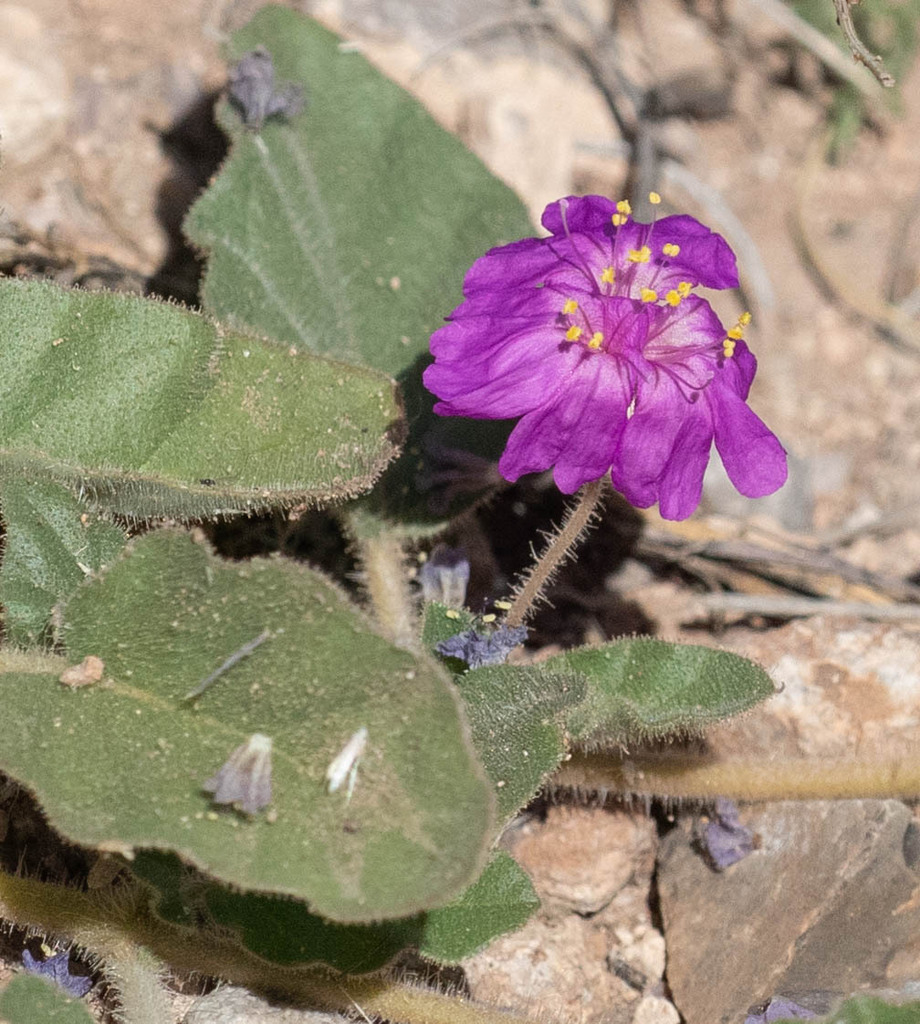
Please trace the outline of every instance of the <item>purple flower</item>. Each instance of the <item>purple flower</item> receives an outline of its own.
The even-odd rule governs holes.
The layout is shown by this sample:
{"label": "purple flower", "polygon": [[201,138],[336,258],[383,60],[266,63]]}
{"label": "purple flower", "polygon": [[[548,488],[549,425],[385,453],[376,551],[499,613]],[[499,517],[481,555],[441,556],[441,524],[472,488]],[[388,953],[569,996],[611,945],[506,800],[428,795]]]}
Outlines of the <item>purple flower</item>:
{"label": "purple flower", "polygon": [[710,820],[700,834],[701,844],[713,869],[717,871],[722,871],[746,857],[757,848],[758,840],[754,833],[741,823],[737,806],[733,801],[720,797],[716,803],[715,811]]}
{"label": "purple flower", "polygon": [[46,978],[58,985],[69,995],[78,998],[84,996],[93,986],[93,981],[91,977],[70,973],[70,954],[66,951],[55,954],[42,961],[36,959],[27,948],[22,953],[22,962],[26,971]]}
{"label": "purple flower", "polygon": [[481,633],[472,629],[460,633],[436,644],[435,648],[438,653],[446,657],[452,657],[466,662],[469,668],[473,669],[488,665],[503,664],[512,650],[525,641],[528,632],[525,626],[509,627],[501,626],[490,633]]}
{"label": "purple flower", "polygon": [[694,287],[729,288],[739,285],[734,255],[725,241],[690,216],[669,216],[649,225],[632,220],[628,203],[590,196],[565,198],[546,207],[542,221],[551,237],[523,240],[491,250],[473,264],[464,281],[465,300],[430,340],[435,363],[425,371],[424,384],[439,398],[436,413],[490,419],[522,417],[510,437],[498,468],[507,480],[553,467],[556,485],[567,494],[609,472],[614,485],[634,506],[647,507],[658,501],[662,516],[672,519],[686,519],[698,505],[713,438],[732,483],[748,498],[769,495],[783,484],[787,475],[785,452],[776,437],[745,404],[757,364],[741,336],[750,318],[747,313],[727,332],[706,300],[692,293]]}

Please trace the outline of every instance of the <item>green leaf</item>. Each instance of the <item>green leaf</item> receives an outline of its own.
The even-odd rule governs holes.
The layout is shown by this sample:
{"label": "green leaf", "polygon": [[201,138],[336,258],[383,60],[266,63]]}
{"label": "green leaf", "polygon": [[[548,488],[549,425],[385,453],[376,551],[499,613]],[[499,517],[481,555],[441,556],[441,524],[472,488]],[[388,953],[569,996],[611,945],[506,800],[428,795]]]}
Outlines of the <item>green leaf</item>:
{"label": "green leaf", "polygon": [[571,737],[583,742],[620,743],[660,738],[680,734],[697,733],[713,722],[744,712],[776,692],[767,672],[752,662],[733,653],[704,647],[672,643],[649,638],[634,638],[615,641],[599,647],[575,649],[549,659],[540,665],[546,671],[579,673],[588,683],[588,697],[565,717]]}
{"label": "green leaf", "polygon": [[341,973],[358,974],[379,970],[407,946],[417,946],[423,931],[424,914],[373,924],[340,924],[323,919],[298,901],[231,889],[214,882],[182,864],[176,856],[152,851],[140,851],[130,866],[132,872],[154,888],[156,894],[155,913],[171,923],[191,928],[203,920],[226,936],[228,928],[237,934],[241,946],[260,958],[280,965],[302,965],[319,962]]}
{"label": "green leaf", "polygon": [[113,560],[126,543],[124,530],[101,519],[97,513],[80,502],[64,487],[51,481],[26,482],[22,477],[8,476],[0,481],[0,507],[5,529],[0,566],[0,602],[3,606],[6,641],[21,646],[35,646],[43,637],[54,605],[70,595],[86,575]]}
{"label": "green leaf", "polygon": [[[549,663],[526,667],[503,665],[489,666],[467,671],[463,662],[445,657],[444,662],[452,670],[471,725],[474,744],[495,788],[500,818],[503,822],[531,800],[561,761],[566,751],[562,723],[585,698],[588,686],[583,676],[567,667],[545,668]],[[476,620],[469,612],[452,610],[431,602],[425,609],[422,637],[426,649],[434,650],[439,642],[476,626]]]}
{"label": "green leaf", "polygon": [[500,935],[521,927],[539,907],[540,903],[528,876],[506,851],[496,851],[480,878],[453,903],[428,913],[420,949],[424,956],[442,963],[455,963],[474,954]]}
{"label": "green leaf", "polygon": [[79,1001],[70,997],[44,978],[28,975],[19,975],[12,978],[0,994],[0,1018],[4,1024],[93,1024],[93,1019],[83,1004]]}
{"label": "green leaf", "polygon": [[505,851],[495,851],[481,876],[452,903],[411,917],[372,924],[339,924],[322,919],[298,901],[238,891],[217,884],[186,867],[174,855],[142,850],[130,865],[132,872],[154,888],[157,898],[154,911],[168,922],[190,927],[203,920],[226,936],[228,929],[238,935],[240,944],[252,954],[274,963],[288,966],[320,963],[349,975],[380,970],[405,948],[415,947],[426,957],[444,963],[455,963],[479,950],[497,936],[521,926],[540,905],[528,876]]}
{"label": "green leaf", "polygon": [[201,316],[168,304],[124,295],[62,290],[46,282],[2,280],[0,292],[0,474],[55,481],[108,510],[131,516],[201,516],[280,505],[327,502],[366,490],[395,452],[389,435],[401,417],[390,380],[379,373],[289,351],[256,338],[226,332]]}
{"label": "green leaf", "polygon": [[[493,825],[493,798],[469,743],[457,698],[438,665],[388,644],[334,586],[313,570],[277,558],[225,564],[184,533],[167,530],[144,536],[100,578],[80,588],[66,607],[64,637],[71,662],[93,654],[104,660],[107,680],[95,687],[66,691],[54,673],[10,671],[0,675],[0,698],[7,712],[0,724],[0,767],[34,791],[53,825],[74,842],[129,853],[135,846],[170,850],[210,875],[237,887],[298,897],[327,918],[353,922],[402,916],[448,901],[472,881],[480,870]],[[215,810],[201,786],[256,732],[273,739],[273,813],[246,816],[229,809]],[[328,791],[326,770],[358,728],[369,730],[353,793]],[[226,671],[196,700],[183,699],[227,659],[267,630],[270,638]]]}
{"label": "green leaf", "polygon": [[[411,430],[406,455],[374,495],[379,513],[436,523],[447,510],[437,505],[468,486],[477,494],[496,482],[495,470],[481,460],[479,469],[463,453],[468,450],[496,458],[508,430],[500,424],[432,416],[432,399],[420,384],[431,334],[462,299],[461,286],[466,271],[489,247],[534,233],[527,212],[518,198],[412,97],[356,53],[343,51],[339,37],[291,10],[269,5],[231,39],[229,57],[234,60],[261,45],[271,53],[279,82],[301,84],[308,99],[304,112],[289,120],[271,119],[257,132],[245,127],[239,114],[226,101],[218,106],[218,120],[232,139],[231,155],[209,188],[190,211],[185,227],[189,238],[209,255],[201,302],[223,322],[255,329],[282,342],[379,368],[399,379]],[[434,487],[439,479],[443,485],[418,497],[418,486]],[[465,464],[447,468],[457,457]]]}
{"label": "green leaf", "polygon": [[458,676],[456,680],[471,726],[474,743],[487,773],[495,788],[500,818],[503,823],[536,796],[546,779],[557,767],[566,753],[562,724],[567,712],[571,714],[585,698],[586,681],[575,672],[537,666],[529,667],[499,665],[479,668]]}

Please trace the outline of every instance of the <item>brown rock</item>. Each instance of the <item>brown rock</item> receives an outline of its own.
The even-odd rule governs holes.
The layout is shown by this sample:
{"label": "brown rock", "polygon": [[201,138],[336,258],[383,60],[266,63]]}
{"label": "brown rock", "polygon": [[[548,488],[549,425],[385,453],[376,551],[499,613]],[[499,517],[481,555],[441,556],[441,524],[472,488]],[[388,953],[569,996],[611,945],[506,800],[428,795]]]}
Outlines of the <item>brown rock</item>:
{"label": "brown rock", "polygon": [[625,811],[591,807],[554,806],[549,809],[545,822],[529,824],[516,834],[513,845],[514,856],[530,875],[539,896],[549,907],[553,905],[582,914],[594,914],[610,903],[616,894],[635,876],[650,875],[654,860],[657,840],[654,823],[643,815],[635,815]]}
{"label": "brown rock", "polygon": [[515,1010],[540,1019],[578,1021],[588,1024],[630,1024],[641,994],[606,969],[604,956],[607,940],[604,930],[577,915],[571,914],[553,923],[535,917],[517,932],[499,939],[463,965],[472,997],[487,1004]]}
{"label": "brown rock", "polygon": [[690,825],[674,830],[663,841],[658,878],[668,952],[668,982],[676,1004],[687,1024],[727,1024],[742,1019],[747,1008],[776,994],[817,991],[848,994],[869,986],[898,986],[920,973],[920,874],[905,858],[917,826],[906,806],[896,801],[782,802],[742,812],[742,822],[761,836],[761,848],[719,875],[711,871],[690,844]]}

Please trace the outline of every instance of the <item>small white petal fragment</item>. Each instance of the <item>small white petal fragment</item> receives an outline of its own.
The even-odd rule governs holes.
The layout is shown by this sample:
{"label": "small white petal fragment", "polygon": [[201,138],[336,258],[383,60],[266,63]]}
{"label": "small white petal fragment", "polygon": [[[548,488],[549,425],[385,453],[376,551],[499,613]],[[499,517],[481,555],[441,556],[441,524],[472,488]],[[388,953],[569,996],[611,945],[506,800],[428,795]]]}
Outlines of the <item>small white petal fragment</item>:
{"label": "small white petal fragment", "polygon": [[367,744],[368,734],[367,728],[362,726],[350,738],[339,754],[335,757],[326,770],[325,777],[328,784],[328,792],[332,793],[337,791],[345,780],[351,774],[348,793],[350,798],[354,785],[354,780],[357,768],[357,763]]}
{"label": "small white petal fragment", "polygon": [[255,814],[271,803],[271,761],[272,741],[270,737],[256,732],[243,744],[234,750],[227,761],[215,775],[202,784],[202,789],[212,794],[213,802],[217,804],[232,804],[247,814]]}
{"label": "small white petal fragment", "polygon": [[61,683],[72,688],[84,687],[97,683],[102,679],[104,671],[104,662],[96,656],[89,655],[79,664],[68,668],[58,677]]}

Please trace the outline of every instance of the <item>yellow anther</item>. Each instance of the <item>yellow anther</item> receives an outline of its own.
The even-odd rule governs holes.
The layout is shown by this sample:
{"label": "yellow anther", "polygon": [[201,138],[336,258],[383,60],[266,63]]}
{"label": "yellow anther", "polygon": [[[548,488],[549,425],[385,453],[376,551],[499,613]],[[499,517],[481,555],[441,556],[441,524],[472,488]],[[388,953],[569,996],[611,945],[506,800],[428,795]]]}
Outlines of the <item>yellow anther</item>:
{"label": "yellow anther", "polygon": [[649,201],[652,205],[657,205],[661,203],[661,196],[656,191],[650,192],[648,197]]}
{"label": "yellow anther", "polygon": [[726,332],[729,339],[736,340],[740,340],[743,336],[743,332],[742,328],[737,326],[730,329]]}
{"label": "yellow anther", "polygon": [[750,324],[752,319],[752,315],[748,312],[744,312],[739,316],[738,320],[739,326],[745,327]]}
{"label": "yellow anther", "polygon": [[725,338],[722,343],[723,347],[723,354],[725,358],[731,358],[734,354],[736,342],[730,338]]}
{"label": "yellow anther", "polygon": [[616,207],[617,211],[621,214],[629,215],[632,211],[631,206],[628,200],[621,200],[616,203]]}
{"label": "yellow anther", "polygon": [[564,303],[562,312],[566,315],[575,313],[578,307],[577,301],[570,299]]}
{"label": "yellow anther", "polygon": [[444,612],[446,618],[453,620],[458,620],[460,617],[460,613],[454,609],[450,609]]}
{"label": "yellow anther", "polygon": [[683,281],[678,284],[677,289],[678,293],[683,297],[687,297],[691,290],[692,286],[689,282]]}
{"label": "yellow anther", "polygon": [[620,226],[626,223],[628,216],[617,213],[614,213],[611,218],[612,224],[616,227]]}
{"label": "yellow anther", "polygon": [[601,283],[606,284],[613,284],[615,280],[615,270],[613,266],[608,266],[603,269],[600,279]]}
{"label": "yellow anther", "polygon": [[581,336],[583,332],[582,328],[576,325],[572,325],[566,332],[565,337],[567,341],[573,342],[578,340]]}
{"label": "yellow anther", "polygon": [[496,621],[497,617],[495,614],[487,614],[482,616],[482,622],[488,624]]}
{"label": "yellow anther", "polygon": [[673,290],[668,291],[665,297],[666,302],[673,307],[678,306],[682,300],[682,296],[677,291],[672,289]]}
{"label": "yellow anther", "polygon": [[662,251],[664,255],[671,257],[679,256],[680,250],[680,245],[673,243],[668,243],[663,246]]}
{"label": "yellow anther", "polygon": [[651,251],[647,245],[638,250],[629,250],[627,258],[630,262],[637,263],[648,263],[651,255]]}
{"label": "yellow anther", "polygon": [[640,297],[642,302],[646,303],[655,302],[658,297],[657,292],[652,289],[643,287],[640,291]]}
{"label": "yellow anther", "polygon": [[588,344],[588,347],[595,350],[600,348],[604,340],[604,336],[602,332],[596,330],[593,334]]}
{"label": "yellow anther", "polygon": [[497,600],[493,603],[495,608],[501,611],[509,611],[512,607],[512,603],[508,601],[504,600]]}

